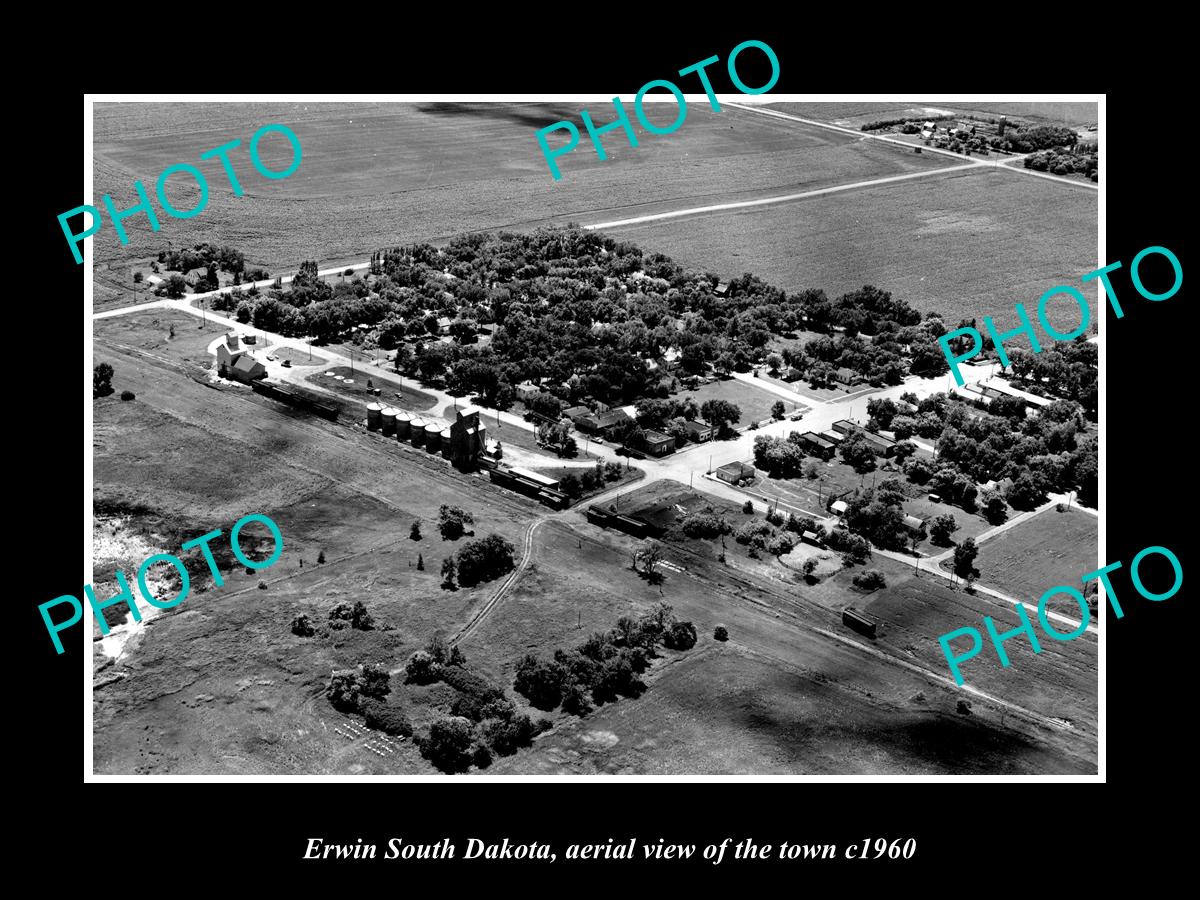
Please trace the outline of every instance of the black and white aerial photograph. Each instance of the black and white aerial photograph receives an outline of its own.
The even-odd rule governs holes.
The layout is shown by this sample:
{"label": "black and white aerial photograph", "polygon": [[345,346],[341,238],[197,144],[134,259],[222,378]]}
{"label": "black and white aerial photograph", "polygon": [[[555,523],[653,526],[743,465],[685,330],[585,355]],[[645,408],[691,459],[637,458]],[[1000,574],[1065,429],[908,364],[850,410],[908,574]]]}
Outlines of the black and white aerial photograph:
{"label": "black and white aerial photograph", "polygon": [[[91,771],[95,776],[538,777],[689,776],[1098,776],[1100,607],[1100,502],[1099,323],[1108,307],[1093,272],[1100,267],[1103,100],[812,99],[729,83],[722,46],[711,100],[694,74],[621,102],[478,99],[156,99],[95,95],[91,107],[91,212],[60,221],[91,292],[92,611],[54,638],[91,647]],[[1086,311],[1067,294],[1042,299],[1061,284],[1080,289]]]}

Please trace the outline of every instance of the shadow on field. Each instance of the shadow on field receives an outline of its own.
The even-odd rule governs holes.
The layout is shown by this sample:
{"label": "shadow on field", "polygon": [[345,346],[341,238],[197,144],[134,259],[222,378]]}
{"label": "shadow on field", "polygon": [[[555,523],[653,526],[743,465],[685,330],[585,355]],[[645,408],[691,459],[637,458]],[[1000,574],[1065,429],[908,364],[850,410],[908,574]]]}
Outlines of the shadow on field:
{"label": "shadow on field", "polygon": [[579,110],[558,106],[529,104],[520,106],[504,104],[436,103],[430,103],[417,106],[419,112],[445,116],[468,116],[506,120],[525,127],[541,128],[560,120],[575,121],[579,114]]}

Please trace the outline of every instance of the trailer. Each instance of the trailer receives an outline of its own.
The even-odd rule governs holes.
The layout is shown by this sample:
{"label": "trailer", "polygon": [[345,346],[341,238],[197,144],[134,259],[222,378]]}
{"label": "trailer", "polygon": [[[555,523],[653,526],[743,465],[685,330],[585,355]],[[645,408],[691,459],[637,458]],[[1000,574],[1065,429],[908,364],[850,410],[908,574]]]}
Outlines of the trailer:
{"label": "trailer", "polygon": [[844,625],[861,634],[872,639],[876,638],[877,622],[854,608],[850,607],[843,610],[842,619]]}

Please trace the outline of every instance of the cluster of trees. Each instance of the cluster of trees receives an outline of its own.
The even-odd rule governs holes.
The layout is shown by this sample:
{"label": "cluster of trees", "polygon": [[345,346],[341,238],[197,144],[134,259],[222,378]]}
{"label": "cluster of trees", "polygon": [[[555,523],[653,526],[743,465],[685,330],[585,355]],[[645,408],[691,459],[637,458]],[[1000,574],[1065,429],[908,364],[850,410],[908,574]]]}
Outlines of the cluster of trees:
{"label": "cluster of trees", "polygon": [[906,497],[904,486],[898,479],[890,478],[882,482],[876,487],[859,491],[848,503],[848,508],[844,517],[847,527],[859,535],[867,538],[871,543],[884,549],[899,550],[915,547],[928,536],[924,526],[914,532],[904,524],[905,513],[902,505]]}
{"label": "cluster of trees", "polygon": [[[157,259],[162,268],[183,272],[196,268],[213,266],[236,275],[245,272],[245,260],[242,252],[228,246],[215,246],[203,241],[190,249],[186,248],[164,250],[159,252]],[[267,272],[257,269],[254,280],[262,280],[270,276]]]}
{"label": "cluster of trees", "polygon": [[512,570],[515,565],[515,549],[513,544],[501,535],[493,533],[483,538],[469,541],[460,548],[454,556],[458,580],[461,585],[469,587],[483,582],[492,580]]}
{"label": "cluster of trees", "polygon": [[829,548],[841,553],[844,565],[863,564],[871,557],[870,544],[866,538],[852,533],[844,528],[836,528],[826,535],[825,542]]}
{"label": "cluster of trees", "polygon": [[566,473],[560,480],[560,489],[574,500],[603,488],[606,482],[611,482],[621,479],[622,469],[619,463],[610,462],[606,463],[598,459],[594,469],[582,469],[577,475],[574,471]]}
{"label": "cluster of trees", "polygon": [[474,525],[474,519],[472,514],[456,506],[442,505],[439,509],[438,530],[444,540],[457,540],[466,533],[467,525]]}
{"label": "cluster of trees", "polygon": [[1081,335],[1073,341],[1057,342],[1038,353],[1018,348],[1007,351],[1011,364],[1011,375],[1018,381],[1021,388],[1036,394],[1072,401],[1081,405],[1089,420],[1096,422],[1098,417],[1098,346]]}
{"label": "cluster of trees", "polygon": [[788,347],[781,350],[779,362],[795,369],[815,388],[831,386],[836,380],[838,368],[848,368],[876,387],[901,383],[908,371],[928,378],[949,371],[937,339],[947,331],[939,313],[929,312],[924,317],[904,301],[883,290],[868,285],[830,301],[820,290],[802,292],[803,328],[824,334],[801,347]]}
{"label": "cluster of trees", "polygon": [[390,675],[385,667],[369,665],[359,665],[356,669],[337,670],[333,672],[327,692],[331,704],[340,711],[347,713],[359,713],[363,704],[368,700],[382,701],[390,692]]}
{"label": "cluster of trees", "polygon": [[[399,348],[397,367],[491,399],[490,405],[513,403],[513,385],[545,377],[549,392],[573,405],[588,397],[614,406],[649,397],[666,397],[676,382],[665,375],[667,352],[675,350],[682,373],[745,371],[762,356],[773,334],[788,334],[802,328],[830,335],[818,348],[794,351],[795,362],[822,380],[839,366],[846,366],[879,383],[899,383],[906,370],[905,356],[913,357],[914,371],[945,372],[945,358],[934,341],[944,330],[938,319],[922,323],[920,314],[887,293],[868,286],[831,301],[820,289],[789,293],[748,274],[731,281],[726,292],[717,294],[718,276],[686,271],[663,254],[646,253],[634,245],[573,226],[539,229],[531,234],[460,235],[441,250],[423,243],[376,252],[367,282],[358,277],[330,287],[307,273],[285,289],[238,292],[223,300],[244,320],[272,331],[329,340],[358,324],[372,325],[380,347]],[[452,343],[435,342],[414,352],[401,343],[405,337],[437,333],[439,317],[451,319]],[[495,324],[494,339],[486,345],[471,344],[480,324]]]}
{"label": "cluster of trees", "polygon": [[1052,125],[1035,125],[1007,129],[1004,135],[992,139],[991,144],[994,148],[1019,153],[1026,153],[1060,147],[1074,147],[1080,138],[1075,130],[1066,126]]}
{"label": "cluster of trees", "polygon": [[519,713],[502,689],[470,669],[465,657],[457,647],[450,648],[436,635],[423,649],[413,654],[406,666],[406,683],[429,684],[440,681],[455,689],[455,697],[446,716],[442,716],[431,724],[428,734],[415,737],[414,742],[424,757],[443,772],[453,773],[466,771],[472,764],[483,769],[490,765],[494,755],[511,755],[522,747],[529,746],[536,735],[550,725],[545,719],[535,723],[527,714]]}
{"label": "cluster of trees", "polygon": [[1042,150],[1027,155],[1023,162],[1024,166],[1038,171],[1048,171],[1061,176],[1077,173],[1086,175],[1091,181],[1098,181],[1098,154],[1096,144],[1087,144],[1074,147]]}
{"label": "cluster of trees", "polygon": [[[785,555],[793,549],[795,542],[791,536],[776,529],[770,522],[755,518],[745,522],[734,531],[735,542],[750,547],[752,557],[759,551],[765,551],[774,556]],[[776,520],[782,524],[784,518],[780,513]]]}
{"label": "cluster of trees", "polygon": [[[329,630],[340,630],[348,627],[358,630],[372,630],[376,627],[374,619],[362,601],[356,601],[353,605],[346,603],[339,604],[329,612],[327,627],[321,634],[327,635]],[[301,637],[314,637],[318,632],[308,615],[301,615],[294,618],[290,624],[291,633]]]}
{"label": "cluster of trees", "polygon": [[516,668],[513,687],[536,708],[549,711],[561,705],[564,712],[584,717],[595,706],[614,701],[620,696],[637,697],[645,690],[645,684],[638,676],[645,672],[657,654],[659,644],[685,652],[696,644],[697,632],[691,622],[677,620],[670,605],[664,602],[638,619],[623,616],[609,632],[596,632],[572,651],[556,650],[551,658],[527,655],[521,659]]}
{"label": "cluster of trees", "polygon": [[953,115],[938,115],[916,120],[909,117],[874,121],[861,126],[861,130],[865,132],[889,129],[899,126],[902,133],[919,133],[921,129],[921,124],[926,121],[942,121],[957,118]]}

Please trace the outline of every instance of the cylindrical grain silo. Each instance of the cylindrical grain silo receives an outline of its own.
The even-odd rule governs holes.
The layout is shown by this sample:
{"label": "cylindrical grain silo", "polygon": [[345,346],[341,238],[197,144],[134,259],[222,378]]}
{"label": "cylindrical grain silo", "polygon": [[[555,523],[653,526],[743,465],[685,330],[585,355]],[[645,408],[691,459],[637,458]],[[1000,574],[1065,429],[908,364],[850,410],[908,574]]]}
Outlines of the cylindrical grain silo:
{"label": "cylindrical grain silo", "polygon": [[378,403],[373,402],[367,405],[367,426],[369,429],[376,430],[381,428],[382,420],[382,405]]}
{"label": "cylindrical grain silo", "polygon": [[404,412],[399,412],[396,418],[396,433],[397,439],[405,441],[409,440],[411,433],[412,416]]}
{"label": "cylindrical grain silo", "polygon": [[428,452],[435,454],[439,452],[441,444],[440,436],[442,429],[442,425],[438,423],[430,423],[426,425],[425,446]]}
{"label": "cylindrical grain silo", "polygon": [[425,420],[419,417],[414,417],[411,421],[410,439],[413,446],[423,446],[426,432],[425,433],[426,424]]}
{"label": "cylindrical grain silo", "polygon": [[398,410],[391,407],[384,407],[381,412],[382,426],[382,432],[387,435],[395,434]]}
{"label": "cylindrical grain silo", "polygon": [[441,431],[440,436],[440,447],[443,458],[447,459],[451,459],[451,430],[447,428]]}

